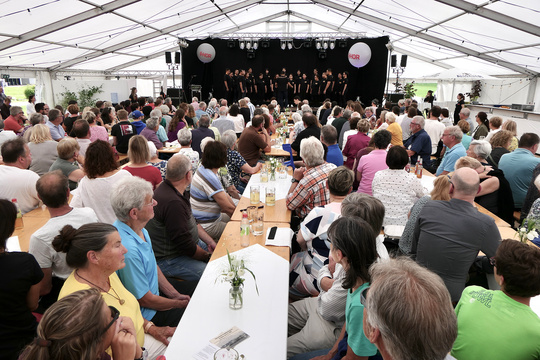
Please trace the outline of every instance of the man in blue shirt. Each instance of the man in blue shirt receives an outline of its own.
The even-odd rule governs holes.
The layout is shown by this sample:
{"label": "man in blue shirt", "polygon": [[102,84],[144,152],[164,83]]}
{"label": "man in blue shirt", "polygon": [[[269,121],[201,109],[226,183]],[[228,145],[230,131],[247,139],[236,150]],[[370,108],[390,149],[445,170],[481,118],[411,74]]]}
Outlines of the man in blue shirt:
{"label": "man in blue shirt", "polygon": [[52,139],[56,141],[62,140],[65,136],[65,132],[61,124],[63,121],[63,116],[60,111],[56,109],[49,110],[49,119],[46,124],[49,127]]}
{"label": "man in blue shirt", "polygon": [[425,119],[421,116],[415,116],[410,123],[410,130],[412,135],[408,138],[404,145],[411,160],[411,165],[415,165],[419,155],[422,158],[423,166],[426,167],[430,166],[431,162],[430,158],[432,149],[431,139],[425,130],[424,131]]}
{"label": "man in blue shirt", "polygon": [[463,132],[461,130],[458,126],[449,126],[451,127],[446,127],[441,138],[446,148],[444,156],[436,172],[436,176],[445,175],[455,170],[455,164],[458,159],[466,155],[466,150],[461,142],[463,136]]}
{"label": "man in blue shirt", "polygon": [[321,141],[327,148],[326,162],[334,164],[339,167],[339,166],[343,165],[343,156],[341,151],[337,143],[337,130],[331,125],[324,125],[321,130]]}
{"label": "man in blue shirt", "polygon": [[499,168],[503,171],[506,178],[510,184],[514,201],[514,205],[516,209],[521,209],[530,184],[533,179],[533,172],[535,168],[540,162],[540,158],[534,156],[538,150],[540,139],[538,135],[534,133],[526,133],[521,136],[517,149],[510,153],[503,155],[499,162]]}

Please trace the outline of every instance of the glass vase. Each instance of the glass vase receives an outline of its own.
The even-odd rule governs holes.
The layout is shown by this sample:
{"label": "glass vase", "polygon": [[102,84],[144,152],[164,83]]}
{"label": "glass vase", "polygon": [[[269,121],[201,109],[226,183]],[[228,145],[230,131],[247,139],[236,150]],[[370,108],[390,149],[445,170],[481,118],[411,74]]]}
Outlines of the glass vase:
{"label": "glass vase", "polygon": [[243,306],[243,290],[241,286],[232,286],[229,291],[229,305],[230,309],[237,310],[242,308]]}
{"label": "glass vase", "polygon": [[270,181],[275,181],[276,179],[276,170],[274,169],[273,168],[270,172]]}

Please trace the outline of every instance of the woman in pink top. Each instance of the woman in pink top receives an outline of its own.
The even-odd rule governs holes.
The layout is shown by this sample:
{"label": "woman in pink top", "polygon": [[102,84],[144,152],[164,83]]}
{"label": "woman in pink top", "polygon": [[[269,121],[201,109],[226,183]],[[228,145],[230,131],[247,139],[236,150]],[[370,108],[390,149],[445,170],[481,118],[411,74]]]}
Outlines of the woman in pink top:
{"label": "woman in pink top", "polygon": [[128,157],[130,161],[129,165],[125,166],[124,169],[131,173],[133,176],[137,176],[151,183],[154,190],[162,181],[161,173],[160,170],[147,162],[150,158],[149,146],[146,138],[140,135],[135,135],[130,138],[128,148]]}
{"label": "woman in pink top", "polygon": [[97,125],[96,122],[96,115],[92,111],[88,111],[84,114],[83,119],[88,121],[90,128],[90,141],[93,142],[97,140],[101,140],[109,142],[109,138],[107,130],[105,127]]}
{"label": "woman in pink top", "polygon": [[357,172],[357,177],[360,182],[358,192],[365,193],[372,196],[372,182],[376,172],[382,170],[387,169],[386,158],[387,153],[386,149],[390,143],[392,136],[390,132],[386,130],[378,130],[373,136],[373,141],[376,148],[367,155],[363,156],[358,163]]}

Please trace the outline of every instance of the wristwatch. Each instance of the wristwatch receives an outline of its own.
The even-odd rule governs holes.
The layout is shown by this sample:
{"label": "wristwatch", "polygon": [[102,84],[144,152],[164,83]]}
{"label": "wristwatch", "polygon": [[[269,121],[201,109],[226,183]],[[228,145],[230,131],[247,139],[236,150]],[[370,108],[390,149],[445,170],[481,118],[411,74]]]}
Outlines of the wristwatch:
{"label": "wristwatch", "polygon": [[296,183],[300,181],[298,180],[293,177],[291,180],[291,183]]}
{"label": "wristwatch", "polygon": [[136,360],[147,360],[148,358],[148,352],[144,347],[140,348],[142,349],[142,354],[140,358],[133,359]]}

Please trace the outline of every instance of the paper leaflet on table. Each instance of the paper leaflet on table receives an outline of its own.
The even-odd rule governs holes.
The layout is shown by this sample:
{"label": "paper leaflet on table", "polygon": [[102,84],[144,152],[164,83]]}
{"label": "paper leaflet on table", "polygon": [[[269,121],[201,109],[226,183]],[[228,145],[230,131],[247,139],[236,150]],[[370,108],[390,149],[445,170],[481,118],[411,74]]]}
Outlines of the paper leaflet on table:
{"label": "paper leaflet on table", "polygon": [[13,236],[9,238],[8,238],[6,242],[6,252],[19,252],[23,251],[21,250],[18,236]]}
{"label": "paper leaflet on table", "polygon": [[274,239],[268,239],[269,234],[272,228],[268,228],[267,231],[266,236],[266,240],[265,245],[270,246],[286,246],[291,247],[291,243],[294,232],[289,228],[277,228]]}
{"label": "paper leaflet on table", "polygon": [[214,359],[214,355],[216,351],[222,348],[233,348],[241,342],[249,338],[249,335],[234,325],[232,328],[219,334],[219,335],[214,338],[210,340],[210,343],[198,353],[192,357],[197,360],[201,360]]}

